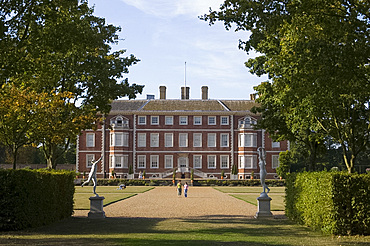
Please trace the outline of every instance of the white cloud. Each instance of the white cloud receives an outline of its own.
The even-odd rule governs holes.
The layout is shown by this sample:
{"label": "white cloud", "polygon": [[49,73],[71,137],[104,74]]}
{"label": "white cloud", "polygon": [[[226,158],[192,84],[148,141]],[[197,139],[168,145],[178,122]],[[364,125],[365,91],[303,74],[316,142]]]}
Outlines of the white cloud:
{"label": "white cloud", "polygon": [[198,16],[203,14],[208,13],[209,7],[215,10],[219,8],[223,0],[162,0],[120,0],[127,4],[133,6],[147,14],[162,18],[172,18],[181,15]]}

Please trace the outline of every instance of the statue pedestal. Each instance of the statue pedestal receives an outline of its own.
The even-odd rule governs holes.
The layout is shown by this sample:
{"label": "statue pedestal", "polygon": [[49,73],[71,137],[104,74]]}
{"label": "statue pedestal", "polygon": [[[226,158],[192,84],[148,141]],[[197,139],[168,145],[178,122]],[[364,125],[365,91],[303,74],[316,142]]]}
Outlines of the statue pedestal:
{"label": "statue pedestal", "polygon": [[88,214],[88,218],[97,219],[105,218],[105,213],[103,210],[103,200],[106,198],[98,196],[94,196],[89,198],[90,202],[90,211]]}
{"label": "statue pedestal", "polygon": [[264,192],[262,192],[260,196],[260,197],[257,198],[258,204],[258,210],[255,216],[255,218],[267,218],[272,217],[272,214],[270,210],[270,202],[272,199]]}

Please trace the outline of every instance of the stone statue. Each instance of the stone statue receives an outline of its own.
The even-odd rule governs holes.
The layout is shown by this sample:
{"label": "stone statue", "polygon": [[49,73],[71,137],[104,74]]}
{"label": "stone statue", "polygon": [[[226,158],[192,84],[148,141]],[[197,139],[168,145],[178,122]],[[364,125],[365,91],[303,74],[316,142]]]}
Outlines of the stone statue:
{"label": "stone statue", "polygon": [[83,187],[84,185],[89,184],[89,183],[92,179],[93,183],[93,192],[97,197],[99,196],[96,192],[97,179],[96,175],[97,171],[97,163],[101,160],[103,156],[101,156],[96,162],[94,159],[91,161],[92,165],[88,178],[81,186]]}
{"label": "stone statue", "polygon": [[[266,184],[265,183],[265,179],[267,174],[266,167],[266,152],[264,148],[260,147],[257,150],[259,155],[259,159],[260,175],[261,184],[263,188],[263,193],[261,193],[261,195],[265,193],[267,197],[267,194],[270,190]],[[267,188],[267,192],[266,194],[266,190]]]}

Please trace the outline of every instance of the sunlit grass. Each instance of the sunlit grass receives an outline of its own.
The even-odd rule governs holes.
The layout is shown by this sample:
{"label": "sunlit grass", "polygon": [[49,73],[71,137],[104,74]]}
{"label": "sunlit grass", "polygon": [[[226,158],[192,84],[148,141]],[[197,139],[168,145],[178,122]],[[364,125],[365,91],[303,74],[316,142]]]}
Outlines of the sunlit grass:
{"label": "sunlit grass", "polygon": [[[100,197],[102,195],[105,199],[103,201],[103,206],[106,206],[112,203],[123,200],[136,195],[137,193],[141,193],[145,192],[154,188],[155,187],[139,186],[129,186],[125,189],[119,190],[117,186],[97,186],[96,191]],[[74,204],[74,210],[90,210],[90,202],[89,197],[94,196],[93,191],[93,186],[86,186],[84,187],[75,187]]]}
{"label": "sunlit grass", "polygon": [[245,219],[204,217],[197,219],[156,219],[134,218],[108,218],[104,219],[70,218],[51,225],[21,232],[0,232],[0,245],[9,245],[13,244],[24,245],[145,245],[268,245],[338,245],[369,245],[370,237],[347,237],[327,236],[302,226],[296,225],[288,220],[258,220],[250,218]]}

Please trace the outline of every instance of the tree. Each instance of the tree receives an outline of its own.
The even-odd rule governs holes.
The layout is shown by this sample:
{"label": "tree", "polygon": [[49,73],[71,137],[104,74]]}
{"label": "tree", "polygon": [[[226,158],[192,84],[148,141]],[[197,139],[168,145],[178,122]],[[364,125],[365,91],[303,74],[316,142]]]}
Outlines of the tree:
{"label": "tree", "polygon": [[27,144],[31,144],[34,140],[28,133],[33,130],[35,117],[35,113],[37,105],[32,102],[37,101],[38,95],[30,90],[17,87],[11,84],[4,84],[0,89],[0,113],[0,141],[4,146],[8,147],[12,155],[13,169],[16,169],[17,157],[19,148]]}
{"label": "tree", "polygon": [[[231,28],[232,24],[236,24],[236,30],[250,31],[251,35],[247,41],[240,41],[239,47],[247,52],[253,49],[263,55],[249,60],[246,64],[252,73],[259,75],[267,74],[271,80],[272,101],[278,102],[277,109],[285,109],[281,113],[283,121],[290,123],[291,117],[297,122],[296,126],[303,131],[307,130],[307,123],[313,124],[314,128],[330,136],[342,146],[343,158],[349,173],[353,171],[354,162],[357,155],[366,148],[370,141],[369,110],[370,93],[369,72],[370,68],[369,64],[370,50],[369,42],[370,26],[369,1],[355,0],[331,0],[281,1],[273,0],[261,1],[245,0],[247,1],[226,0],[218,12],[210,10],[209,14],[202,17],[212,24],[218,20],[224,22],[227,29]],[[262,116],[273,112],[262,111]],[[262,105],[265,103],[262,97],[259,101]],[[292,126],[287,124],[288,129],[292,131]],[[256,91],[261,95],[261,91]]]}
{"label": "tree", "polygon": [[[128,67],[139,62],[137,58],[132,55],[123,58],[125,50],[111,51],[111,45],[118,43],[118,34],[121,28],[111,25],[106,25],[104,18],[100,18],[93,15],[93,9],[89,8],[86,0],[51,1],[47,0],[38,1],[30,0],[9,0],[1,2],[0,7],[0,63],[0,85],[12,83],[30,88],[39,93],[49,93],[47,98],[60,93],[72,93],[67,97],[64,105],[58,104],[61,108],[57,118],[53,124],[43,124],[47,129],[40,129],[39,133],[48,134],[41,137],[50,168],[55,166],[59,155],[56,151],[57,146],[65,145],[67,147],[73,133],[92,127],[92,121],[82,125],[80,121],[67,121],[75,118],[78,107],[79,116],[104,115],[110,111],[110,101],[127,95],[130,99],[135,98],[137,93],[142,93],[143,86],[134,84],[130,85],[123,75],[128,72]],[[73,103],[74,109],[69,111]],[[58,129],[54,126],[58,124]]]}

